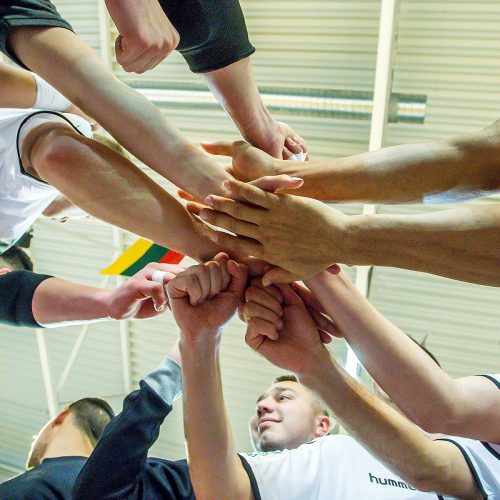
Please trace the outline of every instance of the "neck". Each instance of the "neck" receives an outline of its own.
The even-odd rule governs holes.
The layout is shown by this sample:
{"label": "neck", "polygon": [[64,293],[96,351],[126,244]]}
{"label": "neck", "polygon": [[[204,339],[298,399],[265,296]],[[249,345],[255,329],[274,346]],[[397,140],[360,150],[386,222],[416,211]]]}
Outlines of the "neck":
{"label": "neck", "polygon": [[93,450],[93,447],[89,439],[85,436],[78,432],[72,431],[74,432],[62,432],[50,442],[41,460],[42,461],[48,458],[55,458],[67,456],[74,456],[89,457]]}

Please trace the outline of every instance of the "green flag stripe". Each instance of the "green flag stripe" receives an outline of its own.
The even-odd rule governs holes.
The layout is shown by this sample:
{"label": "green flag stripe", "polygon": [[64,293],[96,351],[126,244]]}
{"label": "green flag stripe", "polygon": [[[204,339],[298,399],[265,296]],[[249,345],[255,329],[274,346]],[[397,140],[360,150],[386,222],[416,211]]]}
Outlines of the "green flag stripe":
{"label": "green flag stripe", "polygon": [[153,244],[139,259],[121,272],[120,274],[126,276],[132,276],[142,269],[146,265],[151,262],[158,262],[169,250],[168,248],[155,244]]}

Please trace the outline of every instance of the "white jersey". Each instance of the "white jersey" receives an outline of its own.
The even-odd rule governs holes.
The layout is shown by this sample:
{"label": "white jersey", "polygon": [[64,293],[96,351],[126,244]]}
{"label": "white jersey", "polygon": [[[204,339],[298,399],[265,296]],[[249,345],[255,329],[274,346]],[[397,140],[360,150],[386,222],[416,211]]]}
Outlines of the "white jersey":
{"label": "white jersey", "polygon": [[0,253],[10,247],[24,234],[43,211],[59,194],[55,188],[44,182],[32,177],[24,171],[20,159],[20,153],[23,141],[29,131],[44,122],[53,121],[59,121],[69,123],[80,133],[88,137],[92,137],[91,125],[84,119],[77,115],[30,109],[0,109]]}
{"label": "white jersey", "polygon": [[324,436],[295,449],[266,453],[240,454],[252,481],[254,478],[262,500],[359,500],[438,499],[436,494],[417,491],[391,471],[373,456],[353,438],[345,435]]}
{"label": "white jersey", "polygon": [[[500,500],[500,444],[484,442],[460,437],[450,437],[442,438],[456,445],[463,454],[484,498],[490,500]],[[500,390],[500,374],[494,375],[482,375],[493,382]],[[500,424],[500,415],[499,417],[499,426]]]}

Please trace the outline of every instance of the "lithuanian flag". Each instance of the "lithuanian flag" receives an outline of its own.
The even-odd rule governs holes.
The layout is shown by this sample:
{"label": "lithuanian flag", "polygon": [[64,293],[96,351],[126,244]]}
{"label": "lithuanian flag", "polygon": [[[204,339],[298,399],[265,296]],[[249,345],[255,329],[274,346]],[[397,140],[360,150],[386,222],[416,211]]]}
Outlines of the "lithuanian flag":
{"label": "lithuanian flag", "polygon": [[139,271],[146,265],[151,262],[155,262],[173,264],[179,264],[184,257],[183,254],[174,251],[168,248],[155,244],[148,240],[141,238],[126,250],[122,255],[109,266],[100,272],[102,274],[132,276]]}

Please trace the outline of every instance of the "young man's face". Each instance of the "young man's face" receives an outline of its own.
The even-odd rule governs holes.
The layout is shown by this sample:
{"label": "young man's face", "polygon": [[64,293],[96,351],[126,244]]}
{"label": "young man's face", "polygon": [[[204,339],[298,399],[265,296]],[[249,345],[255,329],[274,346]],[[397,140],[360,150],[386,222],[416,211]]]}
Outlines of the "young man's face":
{"label": "young man's face", "polygon": [[293,449],[326,433],[320,422],[325,417],[319,414],[313,395],[301,384],[291,381],[284,381],[272,385],[258,398],[256,412],[249,422],[252,442],[258,451],[273,451],[285,449]]}

